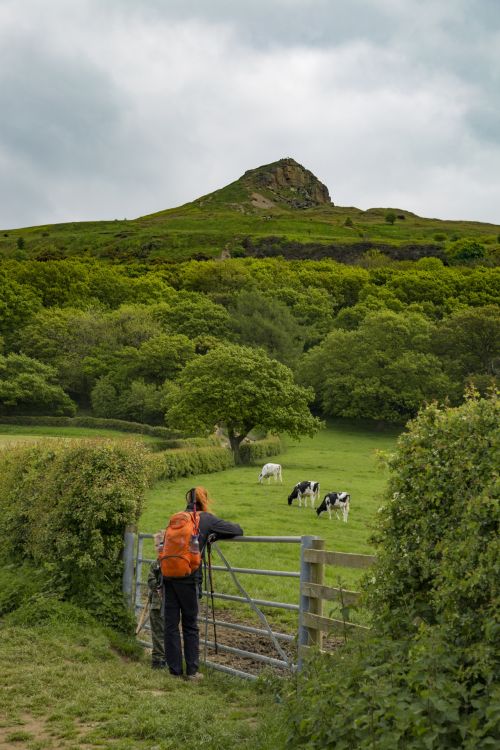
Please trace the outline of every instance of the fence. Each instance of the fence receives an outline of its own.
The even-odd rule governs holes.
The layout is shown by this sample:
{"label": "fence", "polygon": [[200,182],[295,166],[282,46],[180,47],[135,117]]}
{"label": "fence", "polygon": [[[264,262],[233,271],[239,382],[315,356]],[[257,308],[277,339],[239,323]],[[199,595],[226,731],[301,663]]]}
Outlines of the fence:
{"label": "fence", "polygon": [[[235,542],[253,543],[300,544],[300,572],[233,567],[228,561],[220,548],[221,541],[211,546],[223,565],[212,565],[213,570],[228,573],[242,596],[213,592],[214,598],[248,604],[262,624],[263,628],[215,619],[215,626],[268,638],[277,653],[276,657],[221,644],[217,644],[218,651],[264,664],[276,668],[291,671],[301,668],[303,657],[311,647],[322,648],[322,632],[343,628],[344,634],[347,628],[364,628],[349,621],[348,607],[357,601],[359,594],[339,588],[324,586],[324,565],[339,565],[345,567],[365,568],[375,561],[374,556],[324,551],[325,541],[315,536],[287,537],[245,536],[223,540],[223,544]],[[133,529],[128,528],[125,535],[123,591],[129,606],[134,607],[136,616],[140,615],[144,607],[144,596],[143,565],[152,563],[152,559],[143,557],[144,541],[153,538],[152,534],[138,533],[137,538],[137,549],[134,553],[136,536]],[[299,604],[258,599],[249,595],[239,579],[238,574],[294,578],[299,580]],[[274,608],[298,612],[298,630],[296,635],[274,631],[261,607]],[[208,639],[208,608],[205,616],[199,619],[205,626],[205,631],[199,639],[204,651],[204,661],[207,666],[217,670],[249,679],[256,679],[256,675],[233,667],[207,660],[207,650],[215,648],[215,643]],[[339,620],[323,616],[323,600],[330,601],[341,597],[343,619]],[[281,644],[293,644],[296,640],[298,645],[298,659],[296,663]],[[210,592],[204,591],[207,608]],[[145,646],[151,646],[147,641],[139,641]]]}

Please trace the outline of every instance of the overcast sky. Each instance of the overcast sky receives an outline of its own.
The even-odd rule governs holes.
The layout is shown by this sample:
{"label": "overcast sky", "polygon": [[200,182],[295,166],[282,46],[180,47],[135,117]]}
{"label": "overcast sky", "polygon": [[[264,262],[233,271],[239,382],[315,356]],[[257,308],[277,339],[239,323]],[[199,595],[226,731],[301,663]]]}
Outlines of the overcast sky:
{"label": "overcast sky", "polygon": [[0,0],[0,228],[80,220],[133,218],[184,203],[236,180],[246,170],[290,155],[325,182],[336,205],[400,207],[430,217],[500,222],[500,0]]}

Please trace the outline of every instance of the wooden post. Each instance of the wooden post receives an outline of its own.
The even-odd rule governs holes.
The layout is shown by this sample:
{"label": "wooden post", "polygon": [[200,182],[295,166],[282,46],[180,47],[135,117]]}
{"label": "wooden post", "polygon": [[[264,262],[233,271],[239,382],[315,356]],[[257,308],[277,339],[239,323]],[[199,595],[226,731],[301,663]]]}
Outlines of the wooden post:
{"label": "wooden post", "polygon": [[[315,542],[320,542],[324,547],[324,540],[311,536],[303,536],[301,544],[300,574],[299,619],[298,642],[298,670],[302,668],[304,649],[311,645],[316,645],[316,632],[306,626],[304,622],[304,613],[311,611],[311,606],[316,606],[313,599],[304,593],[304,584],[308,583],[315,582],[318,575],[318,570],[313,574],[313,567],[315,564],[306,560],[306,551],[314,549]],[[324,566],[321,564],[316,564],[319,568]]]}
{"label": "wooden post", "polygon": [[[310,563],[311,572],[310,577],[311,583],[322,585],[324,584],[324,564],[321,562]],[[323,601],[321,597],[310,598],[309,605],[309,613],[322,616],[323,612]],[[321,649],[323,633],[318,629],[313,630],[309,628],[309,644]],[[324,550],[325,542],[323,539],[315,539],[312,543],[312,549],[317,550]]]}

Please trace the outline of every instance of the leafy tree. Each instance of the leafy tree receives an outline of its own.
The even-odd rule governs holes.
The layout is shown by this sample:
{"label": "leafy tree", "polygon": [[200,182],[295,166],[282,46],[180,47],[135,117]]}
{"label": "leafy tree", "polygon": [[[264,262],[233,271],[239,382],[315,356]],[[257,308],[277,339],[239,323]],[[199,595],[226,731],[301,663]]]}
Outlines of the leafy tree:
{"label": "leafy tree", "polygon": [[397,313],[387,310],[370,313],[363,319],[356,330],[339,330],[331,332],[322,344],[306,353],[299,371],[302,382],[313,387],[322,410],[327,415],[403,422],[415,414],[425,401],[436,398],[441,399],[453,391],[452,381],[444,374],[440,360],[430,352],[430,341],[434,329],[431,323],[418,313]]}
{"label": "leafy tree", "polygon": [[255,291],[241,291],[230,308],[232,330],[240,344],[263,348],[271,358],[276,359],[289,366],[295,364],[303,349],[303,332],[289,308],[284,304],[277,300]]}
{"label": "leafy tree", "polygon": [[0,413],[6,414],[17,413],[23,413],[28,414],[39,413],[55,415],[75,415],[75,404],[55,381],[56,374],[54,369],[22,354],[10,354],[6,356],[0,355]]}
{"label": "leafy tree", "polygon": [[15,343],[20,328],[25,325],[40,307],[40,301],[32,289],[25,285],[19,283],[13,279],[5,272],[1,268],[0,273],[0,335],[4,336],[7,343],[11,342]]}
{"label": "leafy tree", "polygon": [[393,225],[396,221],[397,217],[395,213],[392,211],[388,211],[385,215],[385,221],[390,224]]}
{"label": "leafy tree", "polygon": [[435,339],[434,350],[443,360],[447,369],[454,377],[463,379],[469,375],[474,374],[493,376],[498,376],[500,369],[500,308],[494,304],[482,307],[461,309],[442,321],[438,326]]}
{"label": "leafy tree", "polygon": [[96,416],[107,418],[117,417],[118,411],[118,391],[109,375],[100,377],[95,384],[91,393],[91,400],[92,408]]}
{"label": "leafy tree", "polygon": [[172,302],[158,305],[151,308],[155,319],[165,332],[170,333],[182,334],[191,338],[201,335],[210,335],[222,338],[227,336],[229,328],[229,316],[225,308],[221,305],[217,304],[204,295],[196,294],[181,293]]}
{"label": "leafy tree", "polygon": [[102,311],[94,309],[85,310],[70,308],[51,307],[41,309],[19,333],[17,347],[21,352],[54,368],[60,385],[81,403],[87,403],[90,387],[89,379],[83,362],[106,337],[106,323]]}
{"label": "leafy tree", "polygon": [[164,420],[164,391],[154,384],[144,382],[144,380],[133,380],[127,388],[122,391],[117,401],[117,411],[116,416],[119,418],[150,424],[162,424]]}
{"label": "leafy tree", "polygon": [[448,252],[448,256],[450,260],[456,263],[466,263],[484,258],[486,253],[484,245],[476,240],[471,238],[464,238],[453,243]]}
{"label": "leafy tree", "polygon": [[168,395],[166,419],[167,423],[188,431],[212,431],[216,425],[225,425],[236,462],[240,462],[239,445],[252,429],[259,428],[274,433],[284,432],[296,437],[304,434],[311,435],[322,425],[319,420],[311,415],[307,404],[313,395],[311,390],[300,387],[294,382],[292,372],[285,365],[270,359],[263,350],[231,345],[211,349],[206,355],[197,357],[188,363],[177,380],[177,388]]}
{"label": "leafy tree", "polygon": [[146,341],[139,347],[131,373],[141,377],[147,381],[161,385],[165,379],[174,379],[186,364],[195,354],[195,346],[194,341],[182,334],[174,334],[170,335],[162,333],[152,337]]}

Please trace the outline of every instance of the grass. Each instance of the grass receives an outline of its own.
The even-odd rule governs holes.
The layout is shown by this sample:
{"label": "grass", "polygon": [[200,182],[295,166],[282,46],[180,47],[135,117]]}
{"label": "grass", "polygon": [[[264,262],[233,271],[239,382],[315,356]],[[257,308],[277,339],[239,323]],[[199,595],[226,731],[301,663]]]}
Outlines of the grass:
{"label": "grass", "polygon": [[[234,183],[184,205],[131,220],[67,223],[0,231],[0,255],[20,259],[32,257],[80,257],[86,254],[114,259],[185,260],[201,253],[209,257],[218,257],[225,246],[238,247],[245,236],[255,240],[265,237],[279,237],[302,243],[335,243],[348,244],[363,241],[387,243],[394,246],[403,243],[449,243],[461,237],[473,237],[495,246],[500,229],[498,225],[467,221],[445,221],[417,216],[409,211],[393,208],[399,217],[392,226],[385,221],[386,208],[375,208],[365,211],[352,207],[324,205],[303,210],[291,209],[284,204],[264,209],[255,208],[249,200],[253,187],[239,180]],[[17,240],[22,237],[26,243],[23,249],[17,248]],[[345,226],[346,219],[350,219],[352,226]]]}
{"label": "grass", "polygon": [[114,430],[97,428],[46,426],[7,425],[0,423],[0,446],[28,440],[35,440],[48,437],[63,438],[102,438],[106,439],[127,440],[136,439],[148,443],[157,443],[162,441],[160,439],[147,435]]}
{"label": "grass", "polygon": [[39,750],[91,748],[112,748],[116,750],[175,750],[195,742],[196,747],[216,749],[266,750],[277,746],[272,737],[276,709],[272,695],[259,693],[254,686],[235,679],[207,673],[204,683],[194,685],[171,678],[162,671],[152,672],[144,658],[137,661],[121,656],[106,633],[96,624],[73,621],[74,615],[65,620],[65,608],[60,603],[50,621],[37,625],[36,609],[31,612],[32,625],[28,626],[13,625],[7,617],[3,624],[0,645],[0,669],[3,689],[0,704],[0,747]]}
{"label": "grass", "polygon": [[[260,467],[239,467],[216,474],[196,476],[174,482],[161,482],[150,491],[140,523],[140,531],[153,532],[165,527],[170,515],[184,507],[185,492],[194,484],[205,485],[214,499],[213,512],[220,517],[237,522],[242,526],[246,535],[267,536],[290,536],[315,535],[325,539],[326,549],[369,554],[374,552],[369,540],[387,477],[386,472],[380,468],[376,456],[376,450],[390,451],[394,446],[398,431],[390,428],[380,431],[340,421],[332,424],[313,438],[289,443],[287,451],[275,459],[283,465],[283,485],[273,483],[259,485],[257,480]],[[221,543],[221,550],[234,566],[241,567],[299,571],[299,545],[285,544],[259,544]],[[305,479],[320,481],[321,497],[329,490],[345,490],[351,493],[351,509],[348,524],[324,514],[320,517],[309,507],[288,506],[287,497],[294,485]],[[242,583],[248,591],[258,598],[298,603],[298,583],[296,579],[241,575]],[[356,590],[363,571],[344,568],[326,568],[326,583]],[[215,573],[217,590],[238,594],[226,573]],[[295,621],[293,616],[274,609],[271,615],[274,621],[290,626]],[[152,545],[146,545],[146,552],[152,554]]]}

